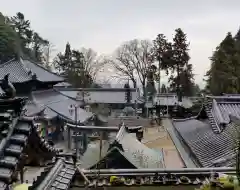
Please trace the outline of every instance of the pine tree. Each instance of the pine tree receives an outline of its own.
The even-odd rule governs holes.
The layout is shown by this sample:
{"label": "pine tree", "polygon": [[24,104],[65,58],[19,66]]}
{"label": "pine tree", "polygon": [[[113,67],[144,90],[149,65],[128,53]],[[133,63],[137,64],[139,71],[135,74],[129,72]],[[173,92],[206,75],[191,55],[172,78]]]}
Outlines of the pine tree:
{"label": "pine tree", "polygon": [[223,93],[240,93],[240,79],[239,75],[240,69],[240,63],[238,45],[238,37],[233,38],[232,34],[231,33],[227,33],[226,37],[224,39],[216,49],[211,58],[211,65],[210,70],[206,73],[207,79],[207,84],[206,88],[213,94],[216,95],[220,95]]}
{"label": "pine tree", "polygon": [[188,43],[186,34],[182,31],[183,30],[179,28],[175,30],[175,35],[173,39],[172,50],[172,54],[171,69],[172,73],[169,79],[171,91],[175,91],[178,95],[179,101],[182,101],[182,95],[187,96],[191,96],[193,92],[194,80],[194,76],[192,70],[192,65],[188,63],[190,59],[189,52],[188,54],[189,48],[189,43]]}
{"label": "pine tree", "polygon": [[[158,91],[161,91],[160,90],[160,81],[161,77],[160,72],[161,70],[165,70],[167,75],[168,75],[168,71],[171,66],[171,52],[172,54],[171,47],[172,49],[171,43],[167,41],[166,37],[162,34],[158,34],[155,40],[153,40],[154,47],[153,50],[154,57],[155,59],[158,63],[158,72],[156,72],[156,77],[158,84]],[[157,92],[159,93],[161,92]]]}

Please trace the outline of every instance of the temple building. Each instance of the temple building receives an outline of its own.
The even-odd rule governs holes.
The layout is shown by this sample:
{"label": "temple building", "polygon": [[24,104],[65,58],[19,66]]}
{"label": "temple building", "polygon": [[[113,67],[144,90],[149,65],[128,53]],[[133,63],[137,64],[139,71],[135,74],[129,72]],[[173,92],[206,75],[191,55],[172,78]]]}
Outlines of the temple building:
{"label": "temple building", "polygon": [[[107,115],[117,115],[121,114],[126,106],[126,89],[124,88],[89,88],[81,89],[71,88],[67,88],[55,87],[59,92],[65,95],[70,98],[77,100],[81,100],[90,105],[94,113],[95,109],[99,110],[99,106],[101,107],[108,108],[109,114]],[[131,99],[128,106],[132,107],[133,110],[139,106],[143,104],[143,103],[140,99],[140,95],[138,91],[138,89],[132,88],[130,88],[130,99]]]}
{"label": "temple building", "polygon": [[212,96],[206,97],[201,110],[198,116],[185,119],[177,119],[173,120],[173,124],[175,131],[176,136],[181,140],[182,144],[185,149],[189,154],[194,163],[199,167],[226,167],[235,166],[236,162],[236,150],[238,135],[240,131],[238,125],[234,119],[232,122],[231,116],[240,117],[240,95],[225,95],[223,96]]}
{"label": "temple building", "polygon": [[23,96],[29,95],[33,90],[37,90],[53,88],[53,86],[64,81],[64,78],[46,69],[41,65],[32,61],[23,59],[18,59],[20,60],[11,60],[7,62],[0,65],[0,79],[2,79],[7,73],[11,74],[9,76],[10,83],[11,81],[15,87],[18,94],[19,95],[25,95]]}

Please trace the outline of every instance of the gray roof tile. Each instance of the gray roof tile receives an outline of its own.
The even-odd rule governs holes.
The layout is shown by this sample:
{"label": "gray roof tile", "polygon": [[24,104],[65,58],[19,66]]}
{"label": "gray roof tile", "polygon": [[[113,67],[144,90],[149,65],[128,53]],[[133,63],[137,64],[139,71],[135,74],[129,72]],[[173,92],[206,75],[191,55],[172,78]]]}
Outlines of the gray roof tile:
{"label": "gray roof tile", "polygon": [[[117,151],[121,154],[131,163],[137,168],[162,168],[163,166],[161,153],[155,150],[149,148],[137,140],[136,137],[131,134],[126,132],[125,127],[121,127],[121,128],[115,138],[111,139],[111,143],[110,141],[103,141],[102,151],[101,156],[102,154],[102,159],[108,155],[110,155],[113,151]],[[99,141],[93,143],[89,145],[87,151],[86,151],[81,159],[82,161],[82,167],[87,169],[91,168],[96,165],[99,161]],[[124,149],[119,149],[118,144],[123,148]]]}
{"label": "gray roof tile", "polygon": [[46,69],[40,65],[36,63],[32,62],[28,60],[22,60],[24,67],[28,69],[26,70],[30,70],[37,75],[37,80],[41,81],[42,82],[60,82],[65,80],[60,76],[59,76],[56,74]]}
{"label": "gray roof tile", "polygon": [[0,66],[0,79],[4,79],[2,78],[8,73],[10,73],[9,78],[10,81],[14,83],[19,83],[28,81],[32,79],[31,75],[29,75],[27,71],[19,61],[12,60],[12,61],[7,62],[1,65]]}
{"label": "gray roof tile", "polygon": [[[32,121],[27,121],[19,118],[20,114],[19,111],[21,111],[23,106],[26,101],[24,98],[13,98],[15,99],[3,100],[0,101],[1,113],[1,124],[0,130],[1,136],[0,151],[1,155],[0,162],[0,181],[1,187],[0,189],[7,189],[7,187],[5,188],[3,182],[5,182],[8,184],[13,180],[12,175],[16,170],[19,166],[21,156],[28,142],[29,144],[33,143],[29,137],[33,134],[34,136],[34,143],[39,143],[38,147],[42,146],[40,141],[40,137],[37,134],[36,128],[33,125]],[[53,154],[47,154],[51,157]],[[16,110],[17,106],[20,110]],[[14,110],[10,112],[6,110]],[[37,138],[39,141],[37,142]]]}
{"label": "gray roof tile", "polygon": [[155,150],[149,148],[136,139],[136,137],[132,136],[132,134],[126,132],[125,128],[121,128],[118,134],[117,133],[116,141],[120,144],[122,145],[123,151],[119,150],[122,155],[131,163],[137,168],[162,168],[163,166],[161,153]]}
{"label": "gray roof tile", "polygon": [[[89,103],[126,103],[125,94],[125,89],[123,88],[116,88],[118,89],[110,88],[106,89],[100,88],[96,88],[94,89],[85,89],[84,91],[86,92],[84,96],[85,96],[85,101]],[[58,88],[59,91],[63,94],[67,96],[75,99],[76,98],[78,93],[81,92],[81,89],[77,90],[64,88]],[[132,98],[131,102],[134,103],[138,98],[138,92],[135,90],[137,89],[131,89],[132,91]]]}
{"label": "gray roof tile", "polygon": [[77,169],[76,168],[73,164],[66,161],[62,159],[58,159],[58,160],[55,164],[49,171],[45,171],[40,174],[42,175],[38,177],[37,181],[33,183],[31,187],[28,188],[31,190],[38,190],[47,189],[61,190],[65,190],[69,189],[72,181]]}
{"label": "gray roof tile", "polygon": [[122,122],[123,121],[126,126],[129,127],[134,127],[139,126],[148,127],[150,123],[150,120],[146,118],[137,117],[133,116],[131,116],[127,117],[118,118],[112,117],[108,117],[108,126],[119,126]]}
{"label": "gray roof tile", "polygon": [[34,116],[38,114],[44,110],[44,107],[41,107],[39,106],[35,103],[31,101],[26,102],[28,103],[23,107],[23,110],[25,110],[24,115],[26,116],[30,116],[28,117]]}
{"label": "gray roof tile", "polygon": [[[89,169],[96,165],[99,161],[100,149],[100,141],[96,141],[89,144],[87,149],[83,156],[81,158],[81,168],[84,168]],[[103,141],[102,145],[101,158],[103,159],[108,153],[109,146],[109,142],[107,141]]]}
{"label": "gray roof tile", "polygon": [[215,132],[219,132],[224,129],[224,125],[230,123],[230,118],[229,116],[230,114],[237,117],[240,117],[240,95],[225,95],[223,96],[209,96],[205,98],[204,105],[203,109],[204,108],[207,114],[211,124],[212,128]]}
{"label": "gray roof tile", "polygon": [[[41,91],[36,91],[32,93],[34,101],[41,106],[42,106],[49,109],[48,111],[50,110],[56,113],[62,118],[68,120],[72,122],[75,122],[75,118],[74,114],[71,114],[69,109],[70,107],[70,105],[75,105],[79,104],[78,102],[74,100],[63,95],[57,91],[53,89],[49,90]],[[94,115],[90,112],[87,112],[84,110],[80,108],[78,108],[78,114],[77,118],[79,122],[84,122],[88,119],[92,117]],[[49,116],[46,117],[50,117],[52,114]]]}
{"label": "gray roof tile", "polygon": [[[212,167],[214,161],[218,161],[220,159],[228,159],[232,155],[236,155],[234,149],[236,145],[236,139],[234,139],[234,135],[237,131],[237,127],[231,122],[222,133],[218,134],[214,133],[211,128],[208,124],[195,119],[189,119],[182,121],[174,121],[173,124],[177,131],[189,147],[194,155],[195,155],[197,159],[203,167]],[[229,164],[224,162],[222,166],[226,166],[225,164]]]}
{"label": "gray roof tile", "polygon": [[[35,63],[25,60],[20,59],[19,61],[15,60],[12,60],[0,65],[0,79],[1,79],[6,75],[4,74],[10,73],[9,78],[11,82],[16,83],[20,83],[32,80],[32,75],[35,74],[37,75],[37,80],[41,81],[42,82],[59,82],[64,81],[64,79],[56,74],[52,73],[52,72],[47,70],[41,66]],[[31,73],[28,72],[31,71]]]}
{"label": "gray roof tile", "polygon": [[[160,105],[165,106],[174,106],[178,104],[178,99],[176,94],[171,93],[169,94],[164,94],[156,95],[154,99],[155,104],[159,102],[160,102]],[[191,99],[187,98],[188,97],[183,97],[182,100],[182,106],[186,108],[188,108],[192,107],[193,103],[192,103]]]}
{"label": "gray roof tile", "polygon": [[[61,101],[48,104],[46,106],[50,109],[58,114],[58,115],[63,117],[64,118],[73,122],[75,122],[75,114],[73,113],[71,114],[69,110],[69,106],[73,104],[74,104],[75,106],[76,102],[70,99],[69,100]],[[90,112],[86,112],[84,109],[78,108],[77,109],[77,120],[78,122],[83,123],[85,122],[93,116],[94,115]]]}

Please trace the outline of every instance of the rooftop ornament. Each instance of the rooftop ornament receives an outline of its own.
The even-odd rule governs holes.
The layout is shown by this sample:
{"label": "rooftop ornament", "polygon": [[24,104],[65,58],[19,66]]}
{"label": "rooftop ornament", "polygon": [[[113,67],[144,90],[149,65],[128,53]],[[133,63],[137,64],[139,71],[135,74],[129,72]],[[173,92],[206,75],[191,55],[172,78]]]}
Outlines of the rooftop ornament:
{"label": "rooftop ornament", "polygon": [[5,94],[2,94],[1,98],[6,99],[15,98],[16,94],[16,90],[12,83],[9,80],[9,75],[11,74],[7,73],[9,74],[6,74],[0,84],[0,86],[2,89],[4,93]]}

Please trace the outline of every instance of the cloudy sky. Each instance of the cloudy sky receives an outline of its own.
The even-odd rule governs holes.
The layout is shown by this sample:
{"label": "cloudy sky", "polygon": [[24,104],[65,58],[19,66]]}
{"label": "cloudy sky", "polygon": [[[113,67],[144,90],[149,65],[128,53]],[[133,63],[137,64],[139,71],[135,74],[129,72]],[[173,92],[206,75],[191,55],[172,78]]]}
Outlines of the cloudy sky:
{"label": "cloudy sky", "polygon": [[17,12],[22,12],[31,22],[32,27],[44,37],[50,40],[55,46],[58,51],[62,51],[67,41],[69,41],[75,49],[83,46],[87,48],[90,47],[101,54],[110,54],[118,46],[123,42],[136,38],[145,39],[152,39],[159,33],[163,33],[169,38],[171,38],[175,29],[180,27],[187,33],[190,44],[190,50],[191,62],[194,67],[194,72],[196,75],[196,82],[202,85],[202,78],[209,67],[210,63],[208,58],[211,56],[212,52],[228,31],[236,33],[240,25],[239,21],[240,15],[240,0],[203,0],[199,1],[189,0],[66,0],[8,0],[0,0],[1,10],[5,15],[13,15]]}

